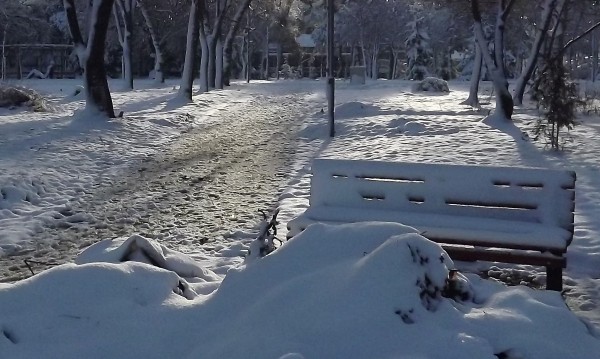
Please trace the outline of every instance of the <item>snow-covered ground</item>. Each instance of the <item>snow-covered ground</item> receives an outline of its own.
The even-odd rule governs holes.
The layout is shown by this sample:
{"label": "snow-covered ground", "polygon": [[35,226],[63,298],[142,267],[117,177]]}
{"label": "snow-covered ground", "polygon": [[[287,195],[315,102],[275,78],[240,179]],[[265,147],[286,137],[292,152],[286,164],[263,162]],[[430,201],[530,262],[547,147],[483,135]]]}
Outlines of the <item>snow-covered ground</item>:
{"label": "snow-covered ground", "polygon": [[[131,232],[119,240],[100,242],[83,253],[75,264],[65,264],[13,284],[0,284],[0,357],[21,358],[191,357],[214,358],[380,358],[403,357],[452,358],[596,358],[600,350],[600,185],[597,137],[600,125],[598,116],[584,117],[571,133],[573,140],[562,153],[550,152],[537,142],[519,140],[479,122],[489,111],[489,104],[479,111],[458,104],[467,97],[468,83],[451,83],[450,94],[412,93],[410,82],[380,81],[356,87],[342,81],[337,85],[336,137],[329,140],[326,115],[319,110],[325,105],[323,81],[293,81],[238,83],[230,89],[197,96],[193,104],[182,105],[169,101],[174,95],[172,84],[158,88],[139,82],[140,91],[115,93],[116,106],[125,112],[125,118],[108,122],[91,122],[80,112],[82,101],[70,94],[77,82],[44,80],[25,83],[51,95],[55,113],[33,113],[22,110],[0,110],[0,247],[4,255],[32,250],[32,258],[49,225],[57,228],[92,227],[96,218],[80,206],[85,194],[108,183],[173,145],[181,135],[207,123],[217,123],[227,111],[242,111],[254,99],[282,96],[295,101],[264,117],[293,116],[300,129],[296,134],[294,157],[286,176],[287,183],[279,199],[280,238],[285,238],[285,223],[308,207],[310,160],[315,157],[535,167],[571,169],[577,171],[575,237],[567,253],[568,263],[564,278],[567,307],[559,294],[519,286],[509,287],[468,273],[461,277],[462,299],[439,293],[452,263],[432,261],[424,266],[412,261],[415,247],[424,255],[439,258],[442,249],[402,226],[372,223],[336,227],[314,226],[265,258],[242,264],[252,238],[252,228],[230,228],[231,235],[203,246],[194,241],[195,231],[179,230],[177,242],[162,243],[185,254],[181,255]],[[543,269],[500,265],[489,273],[510,282],[509,277],[543,279]],[[516,125],[529,132],[538,116],[531,106],[515,110]],[[152,257],[152,262],[180,274],[143,264],[117,263],[127,252],[121,244],[129,236],[127,258]],[[480,99],[489,102],[489,87],[484,86]]]}

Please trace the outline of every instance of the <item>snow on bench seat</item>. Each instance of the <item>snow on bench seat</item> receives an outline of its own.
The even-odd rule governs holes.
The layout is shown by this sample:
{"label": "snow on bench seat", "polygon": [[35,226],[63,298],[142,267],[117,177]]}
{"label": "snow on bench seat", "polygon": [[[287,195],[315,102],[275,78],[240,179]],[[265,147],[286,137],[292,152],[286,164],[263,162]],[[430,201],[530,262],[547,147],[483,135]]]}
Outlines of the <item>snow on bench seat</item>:
{"label": "snow on bench seat", "polygon": [[[573,237],[573,220],[575,173],[570,171],[525,168],[367,161],[351,160],[316,159],[312,166],[310,206],[303,214],[288,223],[289,238],[315,222],[344,223],[366,221],[396,222],[415,227],[426,237],[441,244],[475,246],[477,250],[444,246],[461,259],[502,261],[546,266],[548,274],[547,287],[556,290],[562,288],[562,268],[566,267],[565,252]],[[502,250],[491,253],[488,249]]]}
{"label": "snow on bench seat", "polygon": [[[416,228],[424,235],[429,238],[445,239],[449,240],[454,239],[453,244],[468,244],[475,240],[486,244],[511,248],[527,249],[543,251],[564,251],[573,234],[563,228],[549,227],[539,223],[523,222],[516,226],[514,221],[488,218],[478,218],[433,214],[398,212],[387,210],[365,210],[332,206],[309,207],[303,215],[293,220],[291,236],[297,234],[298,230],[316,222],[331,222],[344,223],[370,221],[391,222],[401,223]],[[523,243],[523,237],[527,237],[527,243]]]}

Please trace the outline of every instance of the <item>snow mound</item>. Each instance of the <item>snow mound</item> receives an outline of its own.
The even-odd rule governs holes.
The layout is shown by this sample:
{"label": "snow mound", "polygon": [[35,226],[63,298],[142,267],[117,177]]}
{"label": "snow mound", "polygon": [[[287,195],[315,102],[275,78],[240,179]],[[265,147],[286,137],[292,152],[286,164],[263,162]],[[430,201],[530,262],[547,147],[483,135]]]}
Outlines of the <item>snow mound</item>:
{"label": "snow mound", "polygon": [[[195,351],[196,357],[217,358],[279,357],[288,353],[296,353],[307,358],[382,358],[405,357],[450,358],[485,358],[510,357],[514,354],[530,358],[579,358],[591,347],[600,348],[600,341],[591,336],[583,323],[567,310],[559,293],[535,291],[524,287],[507,288],[497,283],[472,277],[460,276],[459,287],[468,288],[467,295],[449,296],[446,282],[453,264],[441,247],[416,233],[412,228],[390,223],[373,222],[338,225],[314,224],[273,253],[258,261],[230,272],[210,301],[215,303],[231,303],[226,311],[232,313],[234,325],[228,330],[218,330],[220,344],[213,344]],[[230,300],[242,295],[250,306]],[[279,343],[265,345],[264,333],[269,335],[269,343]],[[548,343],[548,335],[553,338],[565,338]],[[584,341],[587,348],[577,349]],[[358,341],[348,341],[348,338],[362,338]]]}
{"label": "snow mound", "polygon": [[[370,222],[340,225],[315,224],[264,258],[230,270],[218,289],[209,295],[187,300],[178,293],[182,279],[174,272],[137,262],[72,264],[57,267],[15,284],[0,284],[0,353],[6,358],[83,358],[94,359],[123,357],[123,353],[132,358],[204,358],[209,359],[286,358],[468,358],[489,359],[522,357],[531,359],[586,358],[600,351],[600,341],[592,336],[584,324],[567,309],[559,293],[533,290],[525,287],[509,287],[474,276],[460,276],[459,287],[468,288],[469,296],[449,295],[453,264],[441,247],[419,235],[413,228],[391,223]],[[134,243],[154,256],[164,252],[159,245],[136,235],[118,246],[100,245],[86,254],[91,260],[94,252],[118,259]]]}
{"label": "snow mound", "polygon": [[182,253],[169,249],[153,240],[147,238],[137,234],[126,238],[122,237],[114,239],[105,240],[98,242],[87,248],[76,258],[75,263],[80,264],[99,262],[119,263],[129,261],[135,261],[149,264],[172,271],[185,278],[193,278],[203,281],[216,281],[222,279],[211,271],[201,266],[190,257]]}
{"label": "snow mound", "polygon": [[414,85],[413,90],[415,92],[450,92],[448,84],[445,80],[433,77],[428,77],[418,82]]}
{"label": "snow mound", "polygon": [[403,127],[403,133],[409,135],[416,135],[422,133],[426,131],[426,127],[423,123],[416,121],[410,121],[406,123],[405,123]]}
{"label": "snow mound", "polygon": [[380,108],[374,105],[355,101],[339,104],[335,109],[335,113],[336,119],[354,118],[361,117],[376,115],[380,112]]}

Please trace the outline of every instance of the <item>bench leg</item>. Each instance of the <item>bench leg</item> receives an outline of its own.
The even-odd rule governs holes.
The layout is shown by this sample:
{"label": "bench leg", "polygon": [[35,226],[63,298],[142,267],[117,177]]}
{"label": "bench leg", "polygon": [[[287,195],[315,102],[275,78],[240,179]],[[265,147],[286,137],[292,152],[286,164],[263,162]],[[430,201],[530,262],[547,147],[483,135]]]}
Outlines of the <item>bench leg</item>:
{"label": "bench leg", "polygon": [[546,268],[547,278],[546,289],[549,290],[562,291],[562,267],[553,267],[547,266]]}

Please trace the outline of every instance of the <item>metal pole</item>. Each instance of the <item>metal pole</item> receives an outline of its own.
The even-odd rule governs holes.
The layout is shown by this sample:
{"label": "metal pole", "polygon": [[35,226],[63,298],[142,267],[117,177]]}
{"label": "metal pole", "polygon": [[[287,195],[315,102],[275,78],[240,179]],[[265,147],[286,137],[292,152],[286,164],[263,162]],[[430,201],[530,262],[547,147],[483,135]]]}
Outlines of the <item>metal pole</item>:
{"label": "metal pole", "polygon": [[2,75],[1,80],[4,81],[6,80],[6,70],[7,66],[6,61],[6,55],[5,51],[6,45],[7,25],[5,25],[3,34],[2,53],[2,65],[1,63],[2,71]]}
{"label": "metal pole", "polygon": [[246,42],[246,82],[250,84],[251,71],[251,67],[250,58],[251,60],[250,51],[250,15],[248,11],[246,21],[246,38],[245,36]]}
{"label": "metal pole", "polygon": [[592,49],[592,77],[592,82],[596,82],[596,77],[598,66],[598,52],[596,34],[594,31],[592,34],[592,39],[591,43]]}
{"label": "metal pole", "polygon": [[249,83],[250,83],[251,70],[250,55],[250,42],[249,35],[250,34],[246,35],[246,82]]}
{"label": "metal pole", "polygon": [[327,77],[327,95],[328,105],[329,133],[330,137],[334,137],[335,132],[334,119],[334,110],[335,82],[333,65],[334,67],[334,0],[327,0]]}

